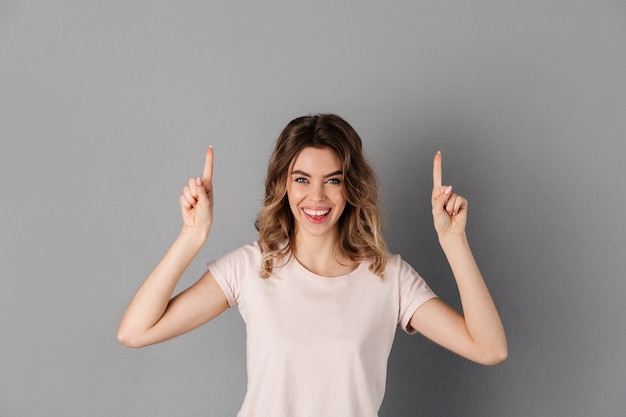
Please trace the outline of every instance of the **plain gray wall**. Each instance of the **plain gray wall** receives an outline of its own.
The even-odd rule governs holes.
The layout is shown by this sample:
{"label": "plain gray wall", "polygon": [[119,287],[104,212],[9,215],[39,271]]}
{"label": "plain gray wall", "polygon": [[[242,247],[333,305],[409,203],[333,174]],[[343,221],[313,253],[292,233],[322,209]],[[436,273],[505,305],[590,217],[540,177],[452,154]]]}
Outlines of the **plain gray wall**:
{"label": "plain gray wall", "polygon": [[469,235],[477,258],[502,314],[510,345],[510,359],[495,367],[483,367],[461,359],[420,337],[398,334],[389,362],[388,387],[380,416],[622,416],[626,408],[625,239],[626,37],[626,4],[622,1],[270,1],[6,1],[0,1],[0,184],[1,188],[0,413],[2,417],[61,416],[234,416],[245,391],[245,330],[236,308],[184,337],[142,350],[125,349],[116,340],[116,327],[130,297],[175,238],[181,225],[177,198],[188,177],[201,173],[205,146],[215,145],[216,222],[209,242],[180,284],[187,287],[204,271],[204,262],[255,239],[254,218],[260,204],[267,157],[280,130],[293,117],[313,112],[338,112],[356,127],[382,182],[387,239],[393,251],[402,254],[444,299],[458,307],[458,294],[433,232],[429,203],[432,155],[440,148],[444,155],[444,179],[470,200]]}

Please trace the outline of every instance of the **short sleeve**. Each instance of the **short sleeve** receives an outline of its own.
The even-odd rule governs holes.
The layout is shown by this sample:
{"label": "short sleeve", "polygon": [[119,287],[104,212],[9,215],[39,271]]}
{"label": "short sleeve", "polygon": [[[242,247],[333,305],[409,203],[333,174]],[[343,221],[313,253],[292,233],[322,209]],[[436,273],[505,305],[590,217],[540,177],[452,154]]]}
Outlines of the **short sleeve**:
{"label": "short sleeve", "polygon": [[425,281],[409,264],[402,260],[398,255],[392,257],[391,262],[397,269],[397,277],[399,284],[400,300],[399,307],[398,326],[409,334],[413,334],[417,331],[411,327],[409,323],[413,315],[422,304],[431,299],[437,297]]}
{"label": "short sleeve", "polygon": [[261,253],[257,243],[247,245],[234,250],[217,259],[207,263],[207,267],[224,293],[228,301],[229,306],[232,307],[238,304],[245,287],[245,282],[250,276],[254,274],[258,275],[260,268]]}

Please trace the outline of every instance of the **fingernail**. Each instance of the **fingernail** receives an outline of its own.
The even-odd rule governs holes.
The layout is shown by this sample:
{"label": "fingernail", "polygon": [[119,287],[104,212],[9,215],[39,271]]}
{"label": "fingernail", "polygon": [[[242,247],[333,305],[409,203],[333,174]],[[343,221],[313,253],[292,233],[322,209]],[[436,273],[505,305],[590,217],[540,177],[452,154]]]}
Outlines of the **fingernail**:
{"label": "fingernail", "polygon": [[202,185],[202,181],[200,177],[197,177],[196,179],[196,183],[199,187],[200,186]]}
{"label": "fingernail", "polygon": [[444,193],[445,195],[449,195],[451,193],[452,187],[453,186],[449,186],[445,189]]}

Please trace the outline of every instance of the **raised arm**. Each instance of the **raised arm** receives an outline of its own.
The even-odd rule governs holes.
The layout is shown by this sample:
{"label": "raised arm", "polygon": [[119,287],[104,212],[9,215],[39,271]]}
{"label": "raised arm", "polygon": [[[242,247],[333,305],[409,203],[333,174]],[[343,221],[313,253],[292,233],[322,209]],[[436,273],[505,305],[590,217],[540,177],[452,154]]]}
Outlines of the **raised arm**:
{"label": "raised arm", "polygon": [[432,299],[420,307],[413,316],[410,323],[413,328],[432,340],[448,349],[476,362],[488,365],[498,364],[507,357],[507,345],[505,333],[495,305],[473,256],[465,232],[468,204],[466,199],[453,192],[451,186],[442,185],[442,157],[439,151],[435,156],[433,164],[433,188],[431,201],[434,224],[440,244],[448,260],[458,286],[463,312],[463,316],[440,299]]}
{"label": "raised arm", "polygon": [[190,179],[180,198],[183,226],[182,230],[172,246],[143,283],[131,301],[121,321],[118,332],[118,340],[127,347],[140,347],[160,342],[177,336],[195,328],[217,316],[228,307],[226,297],[211,274],[207,272],[192,286],[175,297],[171,298],[177,284],[183,274],[208,238],[213,220],[213,194],[212,190],[213,148],[207,149],[203,176]]}

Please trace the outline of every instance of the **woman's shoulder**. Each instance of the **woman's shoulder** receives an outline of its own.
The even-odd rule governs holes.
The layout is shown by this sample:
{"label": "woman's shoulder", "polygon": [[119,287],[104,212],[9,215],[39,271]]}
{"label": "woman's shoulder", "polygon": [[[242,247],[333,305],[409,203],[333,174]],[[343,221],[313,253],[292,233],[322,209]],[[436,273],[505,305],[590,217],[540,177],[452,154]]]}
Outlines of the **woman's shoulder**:
{"label": "woman's shoulder", "polygon": [[234,250],[246,255],[247,256],[257,257],[261,257],[262,256],[262,252],[259,241],[257,240],[242,246]]}
{"label": "woman's shoulder", "polygon": [[395,254],[389,253],[385,269],[385,275],[397,275],[403,273],[410,272],[414,272],[414,268],[406,261],[402,257],[400,254]]}
{"label": "woman's shoulder", "polygon": [[401,255],[393,253],[387,253],[386,258],[387,256],[386,268],[390,268],[396,267],[402,263],[403,262]]}
{"label": "woman's shoulder", "polygon": [[213,261],[209,262],[209,264],[213,262],[220,264],[228,263],[229,264],[235,263],[236,264],[258,264],[263,255],[258,241],[254,241],[229,251],[220,257]]}

